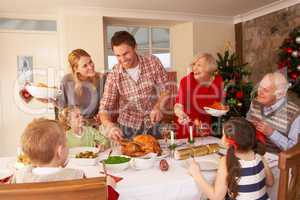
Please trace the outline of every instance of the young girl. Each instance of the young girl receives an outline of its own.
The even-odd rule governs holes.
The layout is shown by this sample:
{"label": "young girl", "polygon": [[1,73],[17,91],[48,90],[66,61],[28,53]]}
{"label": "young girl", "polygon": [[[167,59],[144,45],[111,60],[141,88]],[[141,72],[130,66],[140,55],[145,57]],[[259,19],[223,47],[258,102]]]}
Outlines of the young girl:
{"label": "young girl", "polygon": [[62,110],[59,116],[59,119],[61,123],[65,126],[67,137],[67,144],[69,148],[77,147],[82,146],[98,147],[102,151],[108,148],[109,147],[109,143],[108,139],[104,136],[96,129],[90,126],[84,126],[83,123],[83,118],[78,107],[72,106],[74,107],[68,107]]}
{"label": "young girl", "polygon": [[226,122],[223,127],[223,137],[222,139],[228,147],[227,156],[221,158],[215,182],[213,186],[206,182],[201,172],[198,164],[194,161],[192,161],[188,171],[190,175],[194,178],[198,185],[208,198],[213,200],[216,199],[224,199],[227,193],[229,199],[233,200],[246,199],[256,200],[255,199],[265,200],[269,199],[268,195],[266,191],[266,186],[272,186],[274,181],[273,175],[265,160],[262,155],[256,154],[259,150],[260,144],[258,144],[256,137],[256,131],[254,126],[244,118],[235,117]]}

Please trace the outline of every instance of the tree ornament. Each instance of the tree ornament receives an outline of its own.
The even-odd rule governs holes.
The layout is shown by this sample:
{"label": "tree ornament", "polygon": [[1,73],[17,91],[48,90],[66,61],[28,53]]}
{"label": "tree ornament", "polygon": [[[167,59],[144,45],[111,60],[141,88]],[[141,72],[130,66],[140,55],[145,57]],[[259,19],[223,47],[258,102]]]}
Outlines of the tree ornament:
{"label": "tree ornament", "polygon": [[299,52],[295,50],[296,51],[293,51],[291,55],[296,58],[299,56]]}
{"label": "tree ornament", "polygon": [[286,52],[290,54],[291,54],[293,50],[291,49],[293,48],[288,47],[287,49],[286,47]]}
{"label": "tree ornament", "polygon": [[[300,36],[298,36],[297,38],[296,36],[295,42],[298,44],[300,44]],[[300,31],[299,29],[298,32]]]}
{"label": "tree ornament", "polygon": [[243,91],[238,91],[236,94],[236,98],[241,99],[244,97]]}
{"label": "tree ornament", "polygon": [[278,56],[279,56],[278,66],[279,70],[283,71],[283,73],[287,71],[288,71],[287,78],[290,84],[291,84],[291,88],[290,89],[298,94],[298,97],[300,97],[300,26],[299,26],[295,28],[289,33],[289,36],[285,39],[279,48],[279,52]]}
{"label": "tree ornament", "polygon": [[238,101],[237,106],[241,107],[243,105],[241,104],[243,103],[239,102]]}
{"label": "tree ornament", "polygon": [[298,71],[295,71],[288,73],[288,75],[290,78],[291,79],[294,81],[296,81],[299,75],[299,72]]}

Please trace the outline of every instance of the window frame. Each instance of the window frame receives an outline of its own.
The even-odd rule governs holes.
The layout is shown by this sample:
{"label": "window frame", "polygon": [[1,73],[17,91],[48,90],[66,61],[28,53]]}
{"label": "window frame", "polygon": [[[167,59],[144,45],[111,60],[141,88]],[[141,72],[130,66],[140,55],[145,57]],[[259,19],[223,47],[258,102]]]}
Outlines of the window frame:
{"label": "window frame", "polygon": [[[148,50],[150,55],[151,54],[153,53],[153,50],[168,50],[170,55],[170,67],[165,67],[163,68],[167,71],[172,71],[173,67],[172,66],[172,57],[171,38],[171,30],[170,26],[162,25],[151,25],[141,24],[121,23],[108,23],[104,25],[104,58],[105,70],[110,71],[112,70],[110,68],[109,70],[108,60],[109,50],[113,51],[112,50],[107,41],[108,41],[108,39],[107,30],[109,26],[115,26],[130,27],[147,28],[148,32],[148,38],[149,44],[148,42],[149,48],[145,48],[145,50]],[[168,29],[169,31],[169,48],[153,48],[152,41],[152,29],[154,28],[161,28]]]}

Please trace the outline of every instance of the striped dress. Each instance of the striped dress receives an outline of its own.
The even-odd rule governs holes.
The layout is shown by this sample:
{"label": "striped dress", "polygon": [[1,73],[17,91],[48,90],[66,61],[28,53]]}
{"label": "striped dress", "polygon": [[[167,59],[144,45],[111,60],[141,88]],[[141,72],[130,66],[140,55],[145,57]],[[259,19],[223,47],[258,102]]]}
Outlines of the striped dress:
{"label": "striped dress", "polygon": [[240,160],[239,161],[241,165],[241,176],[238,182],[239,188],[239,190],[238,195],[236,199],[239,200],[270,200],[270,199],[266,191],[266,187],[265,182],[266,180],[264,166],[260,155],[256,154],[255,159],[250,161]]}

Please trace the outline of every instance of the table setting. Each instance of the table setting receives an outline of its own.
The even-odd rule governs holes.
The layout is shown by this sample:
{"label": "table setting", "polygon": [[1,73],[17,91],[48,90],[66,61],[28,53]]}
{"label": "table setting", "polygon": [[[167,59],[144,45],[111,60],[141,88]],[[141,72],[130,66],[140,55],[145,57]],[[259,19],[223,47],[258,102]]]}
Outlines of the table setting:
{"label": "table setting", "polygon": [[[115,145],[111,148],[103,152],[97,152],[96,149],[84,147],[70,149],[69,162],[66,167],[80,169],[84,171],[86,177],[93,177],[109,175],[113,176],[117,183],[116,190],[119,192],[121,200],[142,199],[194,199],[206,199],[202,192],[197,186],[192,177],[187,173],[187,169],[190,159],[195,159],[200,165],[206,179],[211,183],[214,181],[220,157],[223,155],[219,149],[220,138],[210,136],[206,137],[194,138],[194,143],[190,144],[187,139],[172,139],[172,134],[170,134],[171,137],[169,141],[162,140],[158,140],[157,143],[161,148],[160,152],[165,154],[158,154],[151,152],[145,154],[141,156],[130,156],[122,154],[122,145]],[[5,157],[0,159],[0,180],[10,176],[15,168],[18,159],[14,157]],[[98,155],[94,158],[76,158],[76,154],[83,151],[87,152],[90,151]],[[267,153],[266,157],[272,168],[277,168],[277,160],[275,155]],[[190,156],[186,157],[179,156],[181,151],[190,151]],[[274,185],[272,193],[277,190]],[[169,148],[175,143],[175,148]],[[116,161],[118,167],[113,167]]]}

